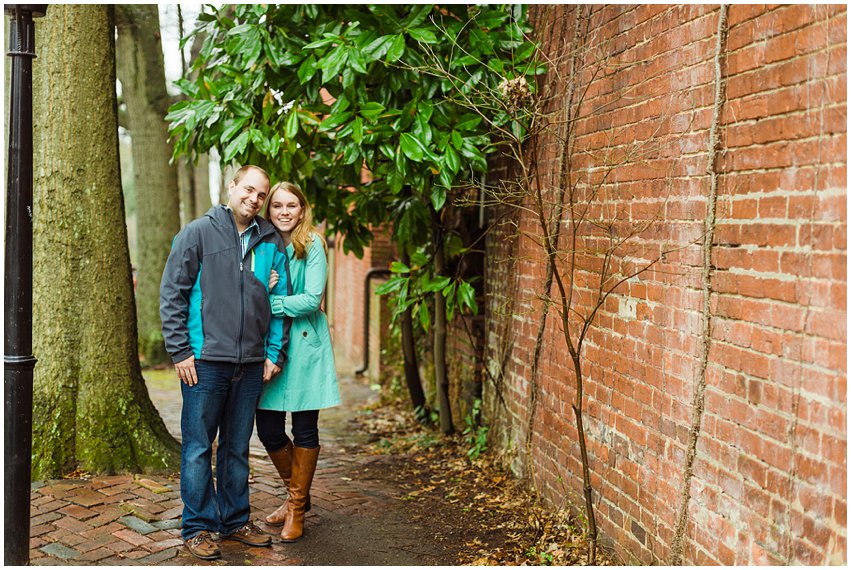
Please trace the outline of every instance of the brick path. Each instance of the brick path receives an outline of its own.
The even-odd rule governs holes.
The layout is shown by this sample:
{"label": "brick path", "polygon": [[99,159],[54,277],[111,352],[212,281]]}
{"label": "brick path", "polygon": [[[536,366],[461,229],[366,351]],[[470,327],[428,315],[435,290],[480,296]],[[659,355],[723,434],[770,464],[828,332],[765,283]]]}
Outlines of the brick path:
{"label": "brick path", "polygon": [[[357,438],[345,424],[353,409],[372,395],[359,381],[341,377],[344,406],[323,412],[319,423],[323,447],[311,495],[313,508],[306,518],[304,539],[294,544],[283,544],[277,537],[276,529],[259,524],[273,535],[272,548],[254,548],[230,541],[221,541],[223,560],[207,562],[193,558],[182,545],[180,534],[181,502],[179,496],[179,479],[175,476],[120,475],[82,480],[68,479],[33,483],[30,556],[32,565],[348,565],[395,565],[452,564],[429,539],[430,531],[407,519],[398,497],[398,491],[354,473],[389,468],[389,458],[359,454],[355,445]],[[251,494],[252,517],[258,522],[280,504],[283,491],[276,473],[256,439],[252,439],[251,464],[252,471]],[[180,391],[175,384],[174,392],[151,389],[151,396],[172,433],[178,436]]]}

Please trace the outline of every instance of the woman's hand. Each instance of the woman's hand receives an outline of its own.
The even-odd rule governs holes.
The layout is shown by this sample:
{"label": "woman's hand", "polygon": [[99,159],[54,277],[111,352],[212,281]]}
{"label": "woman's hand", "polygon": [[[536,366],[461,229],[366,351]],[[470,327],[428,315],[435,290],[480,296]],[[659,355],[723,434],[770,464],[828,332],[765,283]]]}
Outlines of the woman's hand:
{"label": "woman's hand", "polygon": [[269,283],[269,290],[271,290],[275,287],[279,280],[279,274],[273,269],[270,274]]}
{"label": "woman's hand", "polygon": [[281,368],[279,367],[269,359],[267,358],[264,363],[264,367],[262,379],[263,383],[269,382],[273,377],[281,371]]}

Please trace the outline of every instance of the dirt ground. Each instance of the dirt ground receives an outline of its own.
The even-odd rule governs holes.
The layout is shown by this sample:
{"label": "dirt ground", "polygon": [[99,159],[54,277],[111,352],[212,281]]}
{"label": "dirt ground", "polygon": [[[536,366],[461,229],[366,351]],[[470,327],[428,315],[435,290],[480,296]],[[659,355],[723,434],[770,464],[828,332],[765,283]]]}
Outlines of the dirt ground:
{"label": "dirt ground", "polygon": [[[567,514],[542,505],[531,492],[522,488],[511,474],[497,465],[487,452],[474,460],[469,459],[467,452],[471,445],[461,434],[444,438],[436,429],[418,425],[412,415],[399,404],[381,407],[374,405],[363,410],[350,421],[353,427],[369,435],[368,442],[353,446],[351,452],[378,455],[381,460],[357,470],[358,478],[391,483],[398,487],[410,518],[430,526],[435,538],[457,565],[583,565],[587,559],[587,544],[575,520]],[[612,565],[610,558],[598,549],[597,564]]]}
{"label": "dirt ground", "polygon": [[[419,425],[403,403],[380,405],[377,392],[363,379],[342,373],[340,383],[344,405],[322,411],[320,428],[328,476],[318,484],[329,492],[309,520],[312,535],[297,547],[287,547],[286,552],[295,557],[291,562],[335,566],[343,561],[334,551],[343,550],[346,564],[503,565],[580,565],[587,561],[587,546],[579,524],[567,514],[540,504],[533,493],[519,485],[514,476],[499,466],[489,450],[471,461],[467,453],[471,446],[462,433],[444,438],[435,427]],[[179,436],[180,400],[171,370],[147,374],[149,392],[172,433]],[[384,502],[382,508],[347,509],[340,503],[359,500],[346,496],[350,492]],[[252,439],[252,465],[263,465],[266,455],[255,435]],[[598,550],[597,564],[611,564],[605,553]],[[281,560],[290,560],[282,550]],[[265,506],[258,504],[260,514]]]}

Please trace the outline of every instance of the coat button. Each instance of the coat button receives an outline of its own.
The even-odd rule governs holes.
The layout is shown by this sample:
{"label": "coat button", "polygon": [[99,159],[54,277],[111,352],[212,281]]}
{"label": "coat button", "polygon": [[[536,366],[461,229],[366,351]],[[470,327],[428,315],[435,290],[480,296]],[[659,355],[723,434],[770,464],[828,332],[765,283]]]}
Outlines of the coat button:
{"label": "coat button", "polygon": [[307,331],[304,331],[303,333],[303,337],[307,337],[308,335]]}

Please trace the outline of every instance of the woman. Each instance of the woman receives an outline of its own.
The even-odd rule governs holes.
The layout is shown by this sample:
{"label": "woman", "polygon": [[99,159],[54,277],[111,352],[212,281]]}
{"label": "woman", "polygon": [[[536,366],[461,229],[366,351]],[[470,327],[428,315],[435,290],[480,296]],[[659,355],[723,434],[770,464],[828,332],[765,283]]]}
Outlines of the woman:
{"label": "woman", "polygon": [[[282,372],[264,385],[256,416],[258,435],[288,490],[288,500],[265,520],[268,525],[284,525],[280,536],[284,542],[294,542],[302,536],[304,513],[310,509],[309,493],[319,454],[318,418],[320,409],[338,405],[340,401],[332,344],[326,318],[320,307],[327,277],[326,244],[313,225],[312,210],[300,188],[295,184],[284,182],[275,185],[270,192],[266,217],[277,229],[286,245],[290,262],[291,290],[289,295],[270,295],[272,311],[276,316],[292,317],[287,360]],[[287,411],[291,416],[293,440],[286,435],[285,427]]]}

